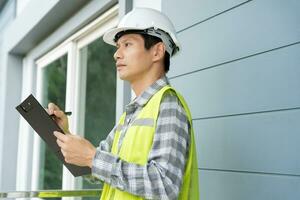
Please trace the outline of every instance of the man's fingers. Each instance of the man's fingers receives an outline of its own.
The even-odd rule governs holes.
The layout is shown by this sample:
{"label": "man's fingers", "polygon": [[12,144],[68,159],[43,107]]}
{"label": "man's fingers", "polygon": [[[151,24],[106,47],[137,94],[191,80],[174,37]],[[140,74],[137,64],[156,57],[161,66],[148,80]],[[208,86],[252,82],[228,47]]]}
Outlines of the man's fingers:
{"label": "man's fingers", "polygon": [[66,156],[66,150],[65,152],[62,148],[61,151],[64,157]]}
{"label": "man's fingers", "polygon": [[48,108],[50,109],[59,110],[61,109],[55,104],[51,102],[48,104]]}
{"label": "man's fingers", "polygon": [[71,158],[69,157],[69,153],[63,149],[61,147],[61,152],[64,157],[65,162],[67,163],[71,163]]}
{"label": "man's fingers", "polygon": [[54,131],[54,134],[57,138],[59,140],[62,142],[66,142],[68,138],[66,135],[60,132],[56,131]]}
{"label": "man's fingers", "polygon": [[54,110],[53,114],[57,117],[59,118],[63,118],[65,115],[63,111],[59,110]]}
{"label": "man's fingers", "polygon": [[48,111],[49,115],[52,115],[55,110],[60,110],[60,108],[58,106],[51,102],[51,103],[48,104]]}
{"label": "man's fingers", "polygon": [[61,149],[64,149],[65,147],[65,145],[61,140],[57,139],[56,141],[58,145]]}

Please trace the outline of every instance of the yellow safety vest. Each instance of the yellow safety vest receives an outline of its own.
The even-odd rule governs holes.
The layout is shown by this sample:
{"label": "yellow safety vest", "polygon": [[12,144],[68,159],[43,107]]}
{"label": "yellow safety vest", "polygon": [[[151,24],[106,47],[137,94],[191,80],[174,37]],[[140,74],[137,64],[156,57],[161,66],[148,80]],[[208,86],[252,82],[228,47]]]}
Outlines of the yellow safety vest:
{"label": "yellow safety vest", "polygon": [[[191,139],[189,149],[189,156],[187,160],[183,181],[178,199],[183,200],[199,200],[198,175],[198,171],[194,135],[191,114],[185,101],[182,96],[169,86],[165,86],[155,94],[152,97],[140,112],[136,119],[130,124],[128,128],[119,151],[118,150],[118,145],[120,134],[120,130],[125,120],[126,113],[123,113],[119,121],[115,134],[111,151],[112,154],[119,156],[121,160],[141,165],[146,165],[148,160],[148,156],[151,149],[156,128],[156,123],[159,111],[160,103],[163,96],[166,91],[171,90],[175,92],[184,108],[191,126]],[[102,191],[101,200],[142,200],[143,198],[112,187],[108,184],[105,183]]]}

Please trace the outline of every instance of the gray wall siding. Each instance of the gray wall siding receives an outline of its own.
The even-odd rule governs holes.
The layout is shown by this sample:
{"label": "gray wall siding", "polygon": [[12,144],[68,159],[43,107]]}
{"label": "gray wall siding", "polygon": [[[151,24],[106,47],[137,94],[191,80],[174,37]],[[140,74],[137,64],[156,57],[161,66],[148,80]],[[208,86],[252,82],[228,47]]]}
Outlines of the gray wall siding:
{"label": "gray wall siding", "polygon": [[250,1],[234,0],[223,1],[211,0],[191,0],[185,1],[163,0],[162,5],[162,11],[168,15],[174,22],[182,45],[182,52],[171,60],[171,69],[168,75],[172,85],[184,95],[192,112],[196,137],[200,178],[200,199],[211,200],[270,199],[274,200],[291,199],[300,199],[300,151],[300,89],[300,22],[300,2],[296,0],[254,0]]}

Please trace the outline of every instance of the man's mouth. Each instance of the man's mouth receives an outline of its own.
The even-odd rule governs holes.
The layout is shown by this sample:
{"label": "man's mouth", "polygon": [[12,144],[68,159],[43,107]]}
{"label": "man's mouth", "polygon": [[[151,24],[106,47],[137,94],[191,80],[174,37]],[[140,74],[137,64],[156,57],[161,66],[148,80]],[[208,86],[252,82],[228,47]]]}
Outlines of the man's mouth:
{"label": "man's mouth", "polygon": [[126,66],[127,65],[120,63],[118,63],[116,64],[117,70],[120,70]]}

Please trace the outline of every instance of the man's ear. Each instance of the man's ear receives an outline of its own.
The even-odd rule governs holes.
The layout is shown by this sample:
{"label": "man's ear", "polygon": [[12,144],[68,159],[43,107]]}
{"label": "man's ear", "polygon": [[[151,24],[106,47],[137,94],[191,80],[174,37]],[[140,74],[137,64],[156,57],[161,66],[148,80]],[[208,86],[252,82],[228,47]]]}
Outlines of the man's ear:
{"label": "man's ear", "polygon": [[152,48],[153,52],[152,53],[154,63],[156,61],[163,60],[165,52],[165,46],[163,42],[159,42],[152,47],[153,49]]}

